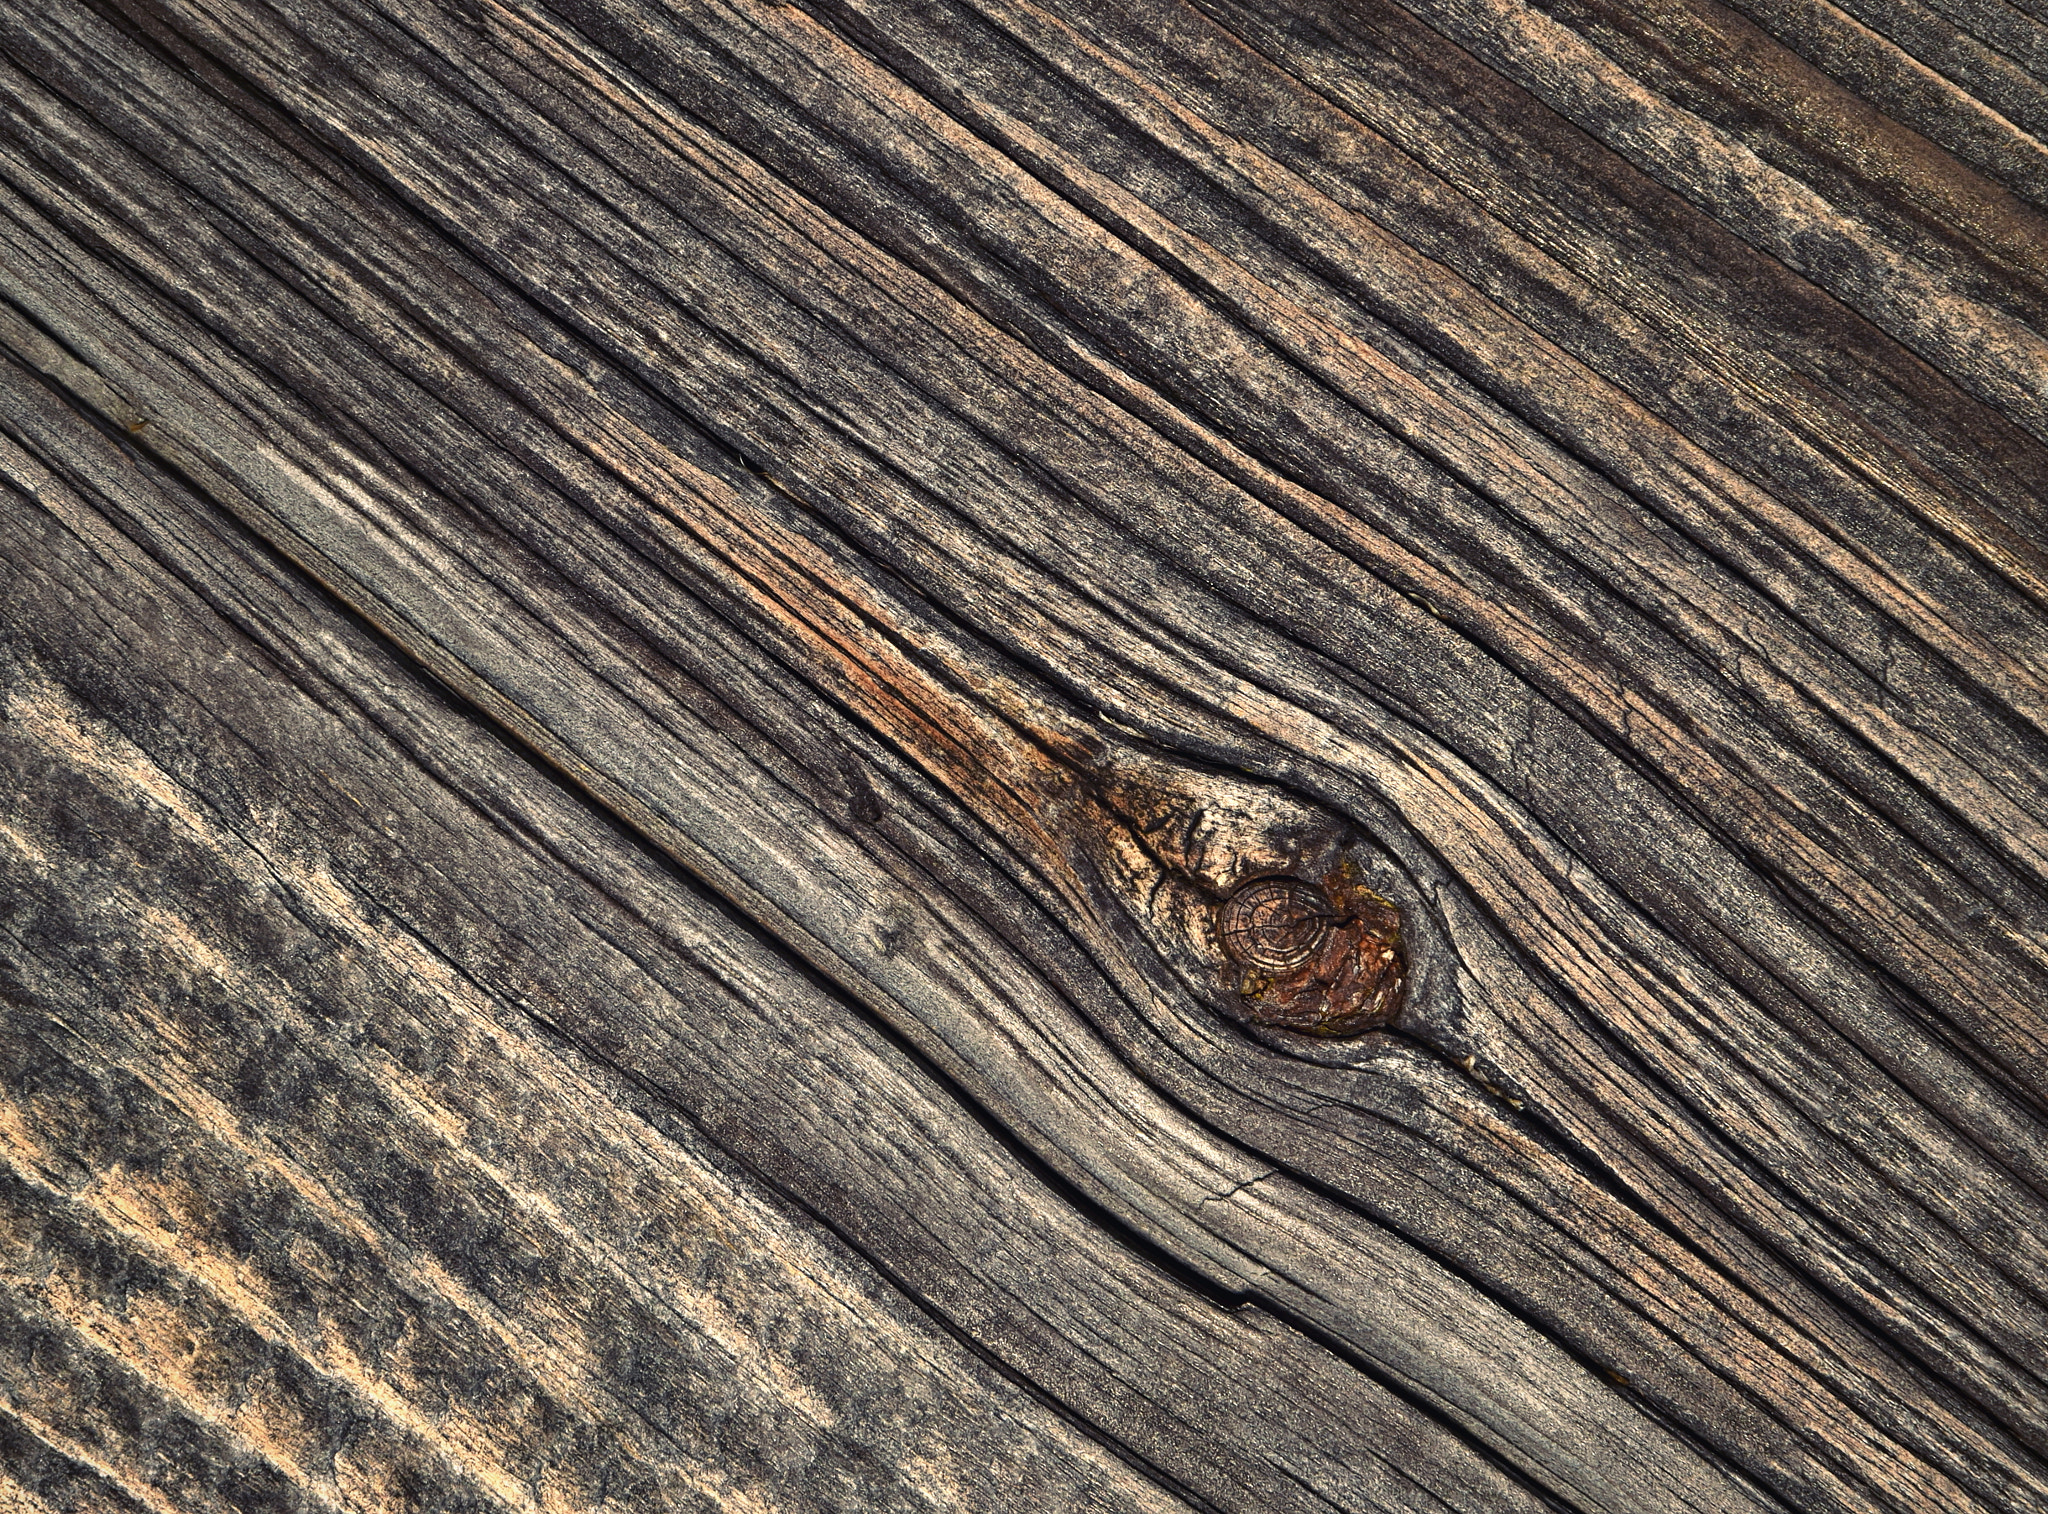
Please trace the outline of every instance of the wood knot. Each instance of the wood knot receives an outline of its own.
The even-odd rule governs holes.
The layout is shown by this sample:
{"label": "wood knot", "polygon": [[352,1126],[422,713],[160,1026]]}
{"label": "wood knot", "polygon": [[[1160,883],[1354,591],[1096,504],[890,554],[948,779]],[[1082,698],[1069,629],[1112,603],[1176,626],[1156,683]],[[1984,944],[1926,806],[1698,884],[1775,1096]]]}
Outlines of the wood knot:
{"label": "wood knot", "polygon": [[1265,876],[1242,883],[1218,909],[1217,928],[1224,952],[1243,974],[1234,984],[1246,1018],[1259,1024],[1321,1036],[1349,1036],[1389,1023],[1400,1008],[1405,991],[1407,967],[1399,907],[1359,882],[1357,867],[1347,861],[1320,882],[1289,876]]}
{"label": "wood knot", "polygon": [[1237,962],[1269,972],[1287,974],[1299,970],[1313,958],[1337,918],[1323,889],[1312,883],[1292,877],[1273,877],[1253,881],[1240,887],[1223,905],[1220,930],[1225,949]]}

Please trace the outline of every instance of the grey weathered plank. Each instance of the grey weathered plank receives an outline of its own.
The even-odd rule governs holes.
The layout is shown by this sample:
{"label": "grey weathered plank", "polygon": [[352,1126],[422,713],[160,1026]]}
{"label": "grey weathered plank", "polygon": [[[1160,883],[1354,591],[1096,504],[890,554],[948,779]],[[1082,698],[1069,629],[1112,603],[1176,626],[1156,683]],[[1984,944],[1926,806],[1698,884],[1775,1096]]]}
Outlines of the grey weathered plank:
{"label": "grey weathered plank", "polygon": [[[1595,26],[1605,63],[1542,15],[1500,7],[1490,55],[1710,212],[1703,216],[1397,11],[1226,17],[1266,58],[1193,12],[694,7],[682,13],[605,8],[166,7],[132,13],[204,86],[84,12],[16,30],[11,287],[61,344],[18,326],[14,343],[294,555],[410,652],[899,1027],[1066,1176],[1190,1264],[1316,1320],[1545,1482],[1592,1506],[1740,1496],[1679,1452],[1662,1487],[1647,1420],[1523,1345],[1524,1383],[1575,1383],[1566,1409],[1619,1438],[1582,1456],[1460,1364],[1451,1278],[1380,1240],[1405,1236],[1491,1292],[1476,1329],[1512,1345],[1520,1317],[1619,1376],[1711,1451],[1799,1507],[2031,1506],[2041,1500],[2041,797],[2040,446],[1965,389],[2024,419],[2033,222],[1978,216],[1989,190],[1892,132],[1833,179],[1796,154],[1804,130],[1857,108],[1774,53],[1708,54],[1633,126],[1602,114],[1658,67]],[[1324,1067],[1230,1033],[1204,946],[1134,900],[1223,887],[1294,827],[1361,827],[1441,970],[1389,1044]],[[1403,1273],[1443,1305],[1435,1319],[1275,1278],[1287,1223]],[[1253,817],[1211,855],[1132,853],[1151,821]],[[1685,104],[1732,81],[1777,133],[1774,162]],[[1809,272],[1860,316],[1728,235],[1773,251],[1795,232],[1855,251]],[[1202,1198],[1267,1168],[1266,1213],[1220,1221]],[[1734,179],[1680,173],[1684,153],[1752,154]],[[954,943],[949,972],[902,960],[904,941]],[[1872,184],[1919,229],[1871,227]],[[1166,1130],[1180,1156],[1131,1157]],[[685,742],[701,771],[654,760]]]}
{"label": "grey weathered plank", "polygon": [[[1007,892],[965,853],[934,858],[915,811],[890,803],[894,826],[840,830],[842,798],[804,809],[804,789],[819,782],[730,721],[724,731],[703,722],[711,693],[680,699],[674,669],[641,675],[621,694],[563,673],[594,651],[613,689],[632,673],[614,632],[572,603],[540,565],[525,562],[527,613],[512,621],[454,551],[464,526],[370,562],[336,525],[295,515],[328,536],[310,555],[430,666],[869,1001],[1070,1180],[1226,1288],[1251,1292],[1330,1333],[1515,1461],[1594,1506],[1739,1506],[1749,1499],[1532,1330],[1431,1260],[1188,1120],[1093,1043],[1058,990],[1103,999],[1102,981],[1067,953],[1031,960],[991,928],[1030,922],[1016,904],[972,914],[970,887]],[[318,475],[375,480],[367,458],[284,456],[218,409],[202,429],[255,463],[267,508],[295,512],[295,498],[274,488],[286,463],[298,486],[326,490]],[[802,747],[797,722],[825,714],[803,706],[781,713],[756,682],[746,713],[756,723],[782,713],[781,740]],[[174,446],[182,397],[150,391],[150,433]],[[850,726],[823,753],[829,775],[863,744]],[[525,555],[503,542],[490,563],[500,585]],[[648,628],[667,642],[716,630],[701,624]],[[437,621],[436,608],[464,602],[462,624]],[[431,576],[416,569],[418,545],[434,551]],[[178,461],[194,471],[219,465],[181,452]],[[934,893],[932,876],[948,876],[952,892]],[[682,747],[689,761],[649,760]],[[249,400],[290,403],[276,390]],[[452,652],[430,635],[460,637]]]}
{"label": "grey weathered plank", "polygon": [[[9,367],[4,532],[11,622],[6,751],[18,805],[8,820],[9,1307],[29,1313],[5,1381],[12,1405],[135,1488],[198,1507],[151,1441],[183,1423],[204,1460],[279,1474],[310,1497],[368,1508],[408,1476],[427,1507],[548,1500],[720,1507],[1180,1507],[1091,1443],[1090,1432],[1209,1503],[1260,1508],[1534,1509],[1512,1482],[1329,1352],[1253,1306],[1221,1307],[1107,1235],[850,1007],[416,678],[385,649],[184,492]],[[962,1340],[1066,1405],[1064,1420],[965,1349]]]}

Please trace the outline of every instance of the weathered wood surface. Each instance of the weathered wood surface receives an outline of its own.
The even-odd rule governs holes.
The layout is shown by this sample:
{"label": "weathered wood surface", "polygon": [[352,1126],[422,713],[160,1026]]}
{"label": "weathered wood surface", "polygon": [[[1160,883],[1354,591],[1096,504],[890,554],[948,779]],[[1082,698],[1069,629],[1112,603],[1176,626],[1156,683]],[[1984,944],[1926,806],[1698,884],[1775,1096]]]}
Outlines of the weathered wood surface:
{"label": "weathered wood surface", "polygon": [[[2048,1510],[2048,788],[2048,339],[2048,16],[2003,3],[1322,4],[633,0],[48,0],[0,5],[0,561],[6,564],[0,1508],[1125,1508],[1655,1511]],[[1212,911],[1240,879],[1344,863],[1403,909],[1410,989],[1392,1029],[1325,1041],[1248,1025]]]}

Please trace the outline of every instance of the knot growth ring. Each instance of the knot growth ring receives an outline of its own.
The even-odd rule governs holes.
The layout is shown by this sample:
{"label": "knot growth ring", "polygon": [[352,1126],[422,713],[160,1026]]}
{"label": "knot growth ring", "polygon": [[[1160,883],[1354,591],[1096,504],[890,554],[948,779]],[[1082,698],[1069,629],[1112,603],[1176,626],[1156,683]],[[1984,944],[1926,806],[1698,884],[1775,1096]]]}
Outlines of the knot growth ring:
{"label": "knot growth ring", "polygon": [[1216,924],[1221,946],[1233,967],[1231,981],[1245,1017],[1258,1024],[1326,1037],[1352,1035],[1387,1024],[1398,1013],[1406,991],[1407,965],[1399,907],[1363,884],[1356,864],[1345,862],[1319,882],[1292,876],[1267,876],[1243,882],[1219,907]]}
{"label": "knot growth ring", "polygon": [[1245,966],[1274,974],[1292,974],[1312,961],[1337,918],[1323,889],[1312,883],[1287,876],[1257,880],[1240,887],[1223,905],[1221,928],[1222,943],[1231,957]]}

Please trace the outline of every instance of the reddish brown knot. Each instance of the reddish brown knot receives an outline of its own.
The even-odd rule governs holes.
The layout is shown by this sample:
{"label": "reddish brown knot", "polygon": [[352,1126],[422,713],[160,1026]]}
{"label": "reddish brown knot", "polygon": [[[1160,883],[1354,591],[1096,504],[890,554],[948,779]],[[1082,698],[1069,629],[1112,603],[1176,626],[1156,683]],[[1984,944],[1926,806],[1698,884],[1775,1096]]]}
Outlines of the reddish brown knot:
{"label": "reddish brown knot", "polygon": [[1347,861],[1319,882],[1294,877],[1268,876],[1243,882],[1219,908],[1218,931],[1225,952],[1240,972],[1231,980],[1246,1017],[1260,1024],[1322,1036],[1349,1036],[1388,1023],[1399,1010],[1406,987],[1406,961],[1398,907],[1362,883],[1356,865]]}

